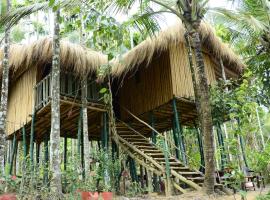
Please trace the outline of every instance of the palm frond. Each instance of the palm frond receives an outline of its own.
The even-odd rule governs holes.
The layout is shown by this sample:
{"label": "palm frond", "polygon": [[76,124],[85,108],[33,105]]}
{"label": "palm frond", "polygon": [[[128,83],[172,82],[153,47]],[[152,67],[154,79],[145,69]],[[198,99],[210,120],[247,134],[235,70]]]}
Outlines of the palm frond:
{"label": "palm frond", "polygon": [[[0,18],[0,27],[5,27],[8,29],[15,25],[19,22],[19,20],[36,12],[40,10],[46,10],[51,9],[51,6],[50,6],[48,1],[45,1],[47,2],[38,3],[27,6],[24,6],[11,11],[12,12],[7,13]],[[79,1],[73,0],[64,0],[66,1],[61,1],[59,5],[61,8],[70,7],[74,7],[75,3],[77,6],[78,2]]]}
{"label": "palm frond", "polygon": [[165,10],[154,11],[152,8],[148,7],[149,8],[145,8],[144,12],[135,14],[126,22],[126,26],[127,24],[130,26],[143,33],[147,32],[149,34],[147,35],[154,36],[160,29],[160,27],[159,22],[163,20],[161,14],[169,11]]}

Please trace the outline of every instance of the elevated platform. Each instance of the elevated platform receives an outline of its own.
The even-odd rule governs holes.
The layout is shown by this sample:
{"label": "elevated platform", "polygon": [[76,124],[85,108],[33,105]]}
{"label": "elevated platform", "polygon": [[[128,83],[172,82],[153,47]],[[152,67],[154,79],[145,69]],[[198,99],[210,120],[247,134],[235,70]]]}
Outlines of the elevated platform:
{"label": "elevated platform", "polygon": [[[68,97],[61,96],[60,105],[60,118],[61,136],[64,137],[65,135],[70,138],[76,138],[78,130],[78,122],[80,114],[81,106],[80,102]],[[34,123],[34,130],[35,134],[34,141],[40,142],[43,140],[45,135],[50,133],[51,121],[51,101],[49,100],[47,104],[36,112]],[[94,140],[100,137],[101,129],[101,122],[102,112],[105,112],[105,108],[104,105],[97,103],[90,102],[87,104],[88,114],[89,138],[94,139]],[[8,136],[8,139],[12,139],[15,133],[18,140],[22,140],[22,131],[21,129],[14,132],[14,134]],[[30,139],[30,135],[32,120],[25,125],[27,139]]]}
{"label": "elevated platform", "polygon": [[[172,129],[173,125],[173,107],[172,100],[168,102],[149,112],[144,113],[138,116],[137,117],[150,125],[151,125],[151,117],[153,116],[154,127],[157,131],[162,132]],[[196,106],[194,101],[183,98],[177,97],[175,97],[177,110],[178,112],[179,117],[179,121],[181,125],[194,126],[194,122],[198,120],[198,114],[197,116]],[[151,135],[152,130],[146,126],[144,125],[133,117],[132,117],[130,113],[130,117],[126,120],[123,121],[125,121],[137,130],[141,130],[145,135],[150,137]],[[126,110],[126,112],[130,112],[128,111]],[[125,111],[125,108],[121,108],[124,109]]]}

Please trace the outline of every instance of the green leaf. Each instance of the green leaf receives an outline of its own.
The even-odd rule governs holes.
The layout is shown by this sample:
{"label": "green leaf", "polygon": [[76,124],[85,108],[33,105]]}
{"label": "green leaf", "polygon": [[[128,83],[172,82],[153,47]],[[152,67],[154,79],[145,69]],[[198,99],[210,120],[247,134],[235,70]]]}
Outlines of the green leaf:
{"label": "green leaf", "polygon": [[49,2],[49,6],[52,7],[54,6],[55,2],[55,0],[50,0]]}
{"label": "green leaf", "polygon": [[103,94],[107,92],[107,88],[103,88],[98,92],[102,94]]}

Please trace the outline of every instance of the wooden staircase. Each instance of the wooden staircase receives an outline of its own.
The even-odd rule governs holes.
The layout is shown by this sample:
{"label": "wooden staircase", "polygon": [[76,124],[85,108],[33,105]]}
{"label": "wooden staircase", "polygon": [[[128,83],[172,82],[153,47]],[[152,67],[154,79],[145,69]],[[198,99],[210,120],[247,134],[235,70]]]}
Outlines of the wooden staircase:
{"label": "wooden staircase", "polygon": [[[151,142],[148,138],[144,137],[141,133],[129,126],[123,122],[117,122],[116,128],[117,130],[117,135],[114,135],[114,141],[131,157],[139,164],[143,166],[148,170],[151,171],[159,176],[166,178],[166,159],[162,150]],[[204,175],[200,171],[192,169],[182,163],[174,157],[168,157],[169,164],[170,180],[172,186],[176,189],[182,193],[186,193],[189,187],[196,190],[200,190],[204,180]]]}

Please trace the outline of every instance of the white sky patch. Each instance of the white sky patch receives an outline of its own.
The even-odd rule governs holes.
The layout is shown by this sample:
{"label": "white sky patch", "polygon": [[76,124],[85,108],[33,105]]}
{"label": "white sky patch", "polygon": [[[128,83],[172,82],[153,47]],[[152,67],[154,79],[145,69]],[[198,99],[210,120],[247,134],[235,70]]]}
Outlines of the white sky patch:
{"label": "white sky patch", "polygon": [[[216,8],[214,7],[230,9],[234,9],[234,6],[231,1],[227,0],[209,0],[208,4],[207,6],[211,8]],[[169,26],[174,25],[177,19],[175,15],[167,13],[165,13],[162,18],[160,22],[160,24],[162,28],[163,29]],[[129,17],[136,13],[137,7],[138,9],[139,4],[138,3],[133,6],[133,8],[129,11],[128,15],[122,14],[116,14],[114,17],[121,23],[128,20]],[[152,7],[154,10],[158,10],[159,6],[158,6],[155,4],[154,3]],[[212,21],[211,17],[207,19],[205,20],[207,21]],[[207,17],[209,17],[208,15]]]}

